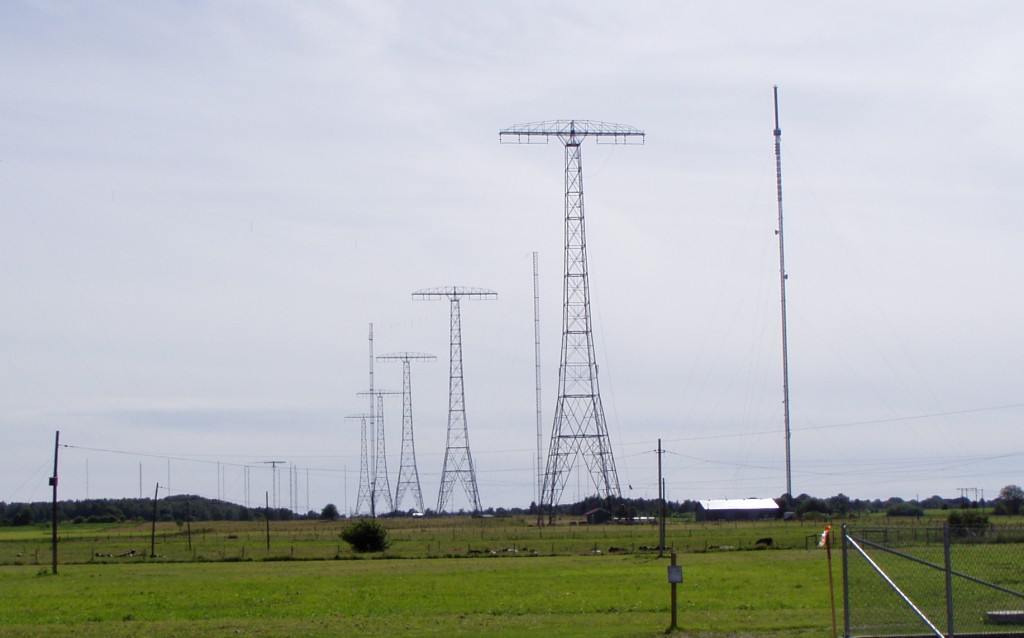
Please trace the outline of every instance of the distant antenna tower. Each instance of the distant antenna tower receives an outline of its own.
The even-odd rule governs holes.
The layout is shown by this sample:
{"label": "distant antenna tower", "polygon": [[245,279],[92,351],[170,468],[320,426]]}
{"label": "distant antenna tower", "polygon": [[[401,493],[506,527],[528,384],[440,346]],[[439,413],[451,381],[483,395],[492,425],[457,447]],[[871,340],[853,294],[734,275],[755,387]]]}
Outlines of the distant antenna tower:
{"label": "distant antenna tower", "polygon": [[411,384],[411,360],[436,361],[436,356],[427,354],[410,352],[400,352],[377,356],[381,360],[394,360],[401,361],[403,365],[403,412],[402,443],[399,473],[396,488],[394,503],[395,510],[400,510],[403,497],[407,492],[411,491],[418,512],[424,512],[424,505],[416,462],[413,429]]}
{"label": "distant antenna tower", "polygon": [[263,464],[270,464],[272,467],[272,491],[274,498],[273,504],[275,509],[278,507],[279,485],[276,468],[279,465],[285,464],[285,461],[263,461]]}
{"label": "distant antenna tower", "polygon": [[412,294],[414,299],[449,298],[451,310],[450,337],[449,415],[445,455],[437,506],[437,512],[442,513],[451,501],[452,489],[457,479],[461,483],[472,507],[473,513],[482,511],[474,466],[470,450],[465,410],[461,329],[460,299],[464,297],[470,299],[497,299],[497,293],[486,289],[452,286],[420,290]]}
{"label": "distant antenna tower", "polygon": [[[375,412],[376,423],[375,432],[371,444],[373,451],[373,461],[371,469],[370,491],[371,515],[376,517],[377,509],[377,504],[382,498],[387,507],[386,512],[394,511],[387,469],[386,455],[383,396],[398,395],[400,392],[384,390],[375,390],[372,394],[376,403]],[[366,395],[371,393],[361,392],[358,395]]]}
{"label": "distant antenna tower", "polygon": [[786,493],[792,496],[790,408],[788,371],[788,343],[786,301],[786,281],[788,277],[785,267],[783,221],[782,177],[781,172],[781,129],[779,125],[778,96],[778,86],[773,87],[774,101],[775,125],[774,133],[776,165],[778,217],[778,227],[776,231],[779,248],[779,264],[781,299],[782,358],[783,372],[783,397],[786,476]]}
{"label": "distant antenna tower", "polygon": [[543,490],[543,441],[542,418],[541,366],[540,331],[539,298],[538,253],[533,251],[533,281],[534,303],[535,361],[535,397],[536,419],[536,478],[537,482],[536,489],[536,503],[538,507],[538,515],[541,516],[539,507],[542,500]]}
{"label": "distant antenna tower", "polygon": [[563,297],[563,325],[557,401],[544,479],[542,501],[538,505],[552,516],[579,455],[582,454],[595,488],[605,497],[622,496],[599,391],[590,309],[583,198],[583,179],[580,146],[585,137],[595,137],[598,143],[643,144],[645,132],[629,126],[582,120],[560,120],[516,125],[500,132],[500,141],[510,143],[547,143],[553,136],[565,146],[565,267]]}
{"label": "distant antenna tower", "polygon": [[364,413],[346,416],[347,419],[359,419],[361,423],[360,472],[355,510],[355,514],[366,513],[373,515],[370,486],[367,426],[368,419],[372,421],[373,415]]}

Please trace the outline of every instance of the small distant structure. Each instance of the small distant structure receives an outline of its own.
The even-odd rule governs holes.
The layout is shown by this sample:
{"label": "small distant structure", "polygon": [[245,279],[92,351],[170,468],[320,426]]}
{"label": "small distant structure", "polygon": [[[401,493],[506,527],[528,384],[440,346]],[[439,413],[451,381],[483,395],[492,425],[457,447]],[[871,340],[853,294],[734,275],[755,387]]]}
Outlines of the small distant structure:
{"label": "small distant structure", "polygon": [[613,514],[607,510],[602,508],[595,508],[584,513],[584,517],[588,525],[603,524],[611,522],[613,518]]}
{"label": "small distant structure", "polygon": [[720,499],[700,500],[696,506],[695,515],[697,521],[715,521],[760,520],[780,517],[781,511],[777,503],[771,498],[747,498],[745,499]]}

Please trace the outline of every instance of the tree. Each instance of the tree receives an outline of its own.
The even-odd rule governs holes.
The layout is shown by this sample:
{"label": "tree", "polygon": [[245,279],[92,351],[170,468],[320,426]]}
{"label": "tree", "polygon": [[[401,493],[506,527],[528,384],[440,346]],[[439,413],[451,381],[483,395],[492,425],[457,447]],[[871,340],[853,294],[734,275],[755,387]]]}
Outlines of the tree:
{"label": "tree", "polygon": [[997,513],[1015,515],[1020,514],[1024,508],[1024,490],[1019,486],[1010,484],[1002,488],[999,493],[997,508]]}
{"label": "tree", "polygon": [[357,552],[365,552],[384,551],[390,544],[387,538],[388,530],[376,521],[371,519],[362,519],[345,528],[340,537],[346,542]]}
{"label": "tree", "polygon": [[328,503],[322,510],[320,514],[320,519],[334,521],[338,519],[340,515],[338,510],[336,506],[332,503]]}

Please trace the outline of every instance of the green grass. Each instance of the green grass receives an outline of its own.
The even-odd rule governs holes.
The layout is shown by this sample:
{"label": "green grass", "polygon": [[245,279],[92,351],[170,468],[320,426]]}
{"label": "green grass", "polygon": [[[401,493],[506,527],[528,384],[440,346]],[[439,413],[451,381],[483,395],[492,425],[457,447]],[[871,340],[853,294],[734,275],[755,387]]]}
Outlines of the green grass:
{"label": "green grass", "polygon": [[[0,635],[17,637],[65,635],[108,638],[127,636],[479,636],[661,636],[669,621],[668,557],[643,548],[657,545],[657,526],[571,525],[536,527],[526,518],[480,519],[455,517],[430,519],[383,519],[393,544],[384,554],[356,555],[339,537],[347,522],[301,521],[271,524],[271,547],[266,549],[266,527],[260,523],[193,523],[190,550],[185,526],[158,523],[154,558],[149,557],[151,524],[60,525],[60,575],[50,575],[50,532],[45,526],[0,529]],[[711,638],[758,636],[828,637],[832,631],[825,552],[813,548],[823,523],[780,522],[704,523],[671,521],[666,541],[678,550],[686,581],[678,588],[679,624],[687,635]],[[1010,586],[1020,586],[1020,545],[1001,544],[998,553],[981,547],[961,549],[963,559]],[[889,595],[877,578],[860,566],[852,574],[864,592],[880,590],[878,601],[862,598],[858,613],[886,623],[905,610],[889,610]],[[866,517],[855,521],[861,528],[898,524],[901,537],[916,542],[915,530],[942,521],[937,517],[907,520]],[[913,552],[934,561],[940,546],[924,544]],[[772,536],[774,548],[752,552],[756,539]],[[932,607],[930,586],[916,594]],[[840,585],[838,554],[834,566],[837,589]],[[118,557],[133,548],[133,557]],[[963,596],[982,596],[965,589]]]}
{"label": "green grass", "polygon": [[[0,590],[4,591],[0,619],[4,636],[221,636],[454,635],[534,636],[539,632],[559,636],[653,636],[661,634],[669,622],[669,588],[666,575],[667,560],[646,557],[597,555],[582,557],[527,557],[484,559],[433,559],[230,563],[183,563],[64,566],[56,577],[34,567],[0,567]],[[824,556],[819,552],[789,551],[691,555],[683,561],[686,581],[679,587],[679,625],[692,634],[751,636],[827,636],[831,632]]]}
{"label": "green grass", "polygon": [[[380,519],[390,530],[389,558],[456,557],[484,554],[528,553],[548,556],[586,555],[616,547],[635,554],[658,545],[656,525],[560,525],[537,527],[527,518],[471,519],[467,517],[422,518]],[[339,536],[348,522],[298,521],[271,523],[271,548],[267,548],[265,525],[259,522],[192,523],[191,549],[186,527],[171,523],[158,523],[154,546],[158,561],[224,561],[281,559],[324,560],[355,555]],[[812,548],[824,524],[784,522],[699,523],[671,521],[668,525],[666,541],[681,553],[753,548],[757,539],[772,536],[775,548]],[[60,564],[143,561],[151,550],[151,524],[142,522],[116,525],[60,525]],[[0,565],[49,565],[51,536],[46,525],[27,528],[0,528]],[[132,559],[118,557],[132,550],[136,553]]]}

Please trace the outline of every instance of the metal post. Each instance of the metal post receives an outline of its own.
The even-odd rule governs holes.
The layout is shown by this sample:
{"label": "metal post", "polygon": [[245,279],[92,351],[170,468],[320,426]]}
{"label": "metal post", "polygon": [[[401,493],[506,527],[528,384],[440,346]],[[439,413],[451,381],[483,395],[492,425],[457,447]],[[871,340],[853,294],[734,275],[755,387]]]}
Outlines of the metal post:
{"label": "metal post", "polygon": [[849,588],[848,565],[848,542],[847,538],[848,532],[846,523],[842,525],[842,565],[843,587],[844,623],[844,637],[849,637],[851,633]]}
{"label": "metal post", "polygon": [[[673,581],[671,584],[671,623],[669,629],[671,631],[678,629],[677,620],[677,583]],[[677,564],[677,553],[673,550],[670,555],[671,565],[674,568]]]}
{"label": "metal post", "polygon": [[954,615],[954,608],[952,584],[951,543],[950,527],[947,521],[943,527],[944,554],[945,566],[945,585],[946,601],[947,623],[947,636],[955,636]]}

